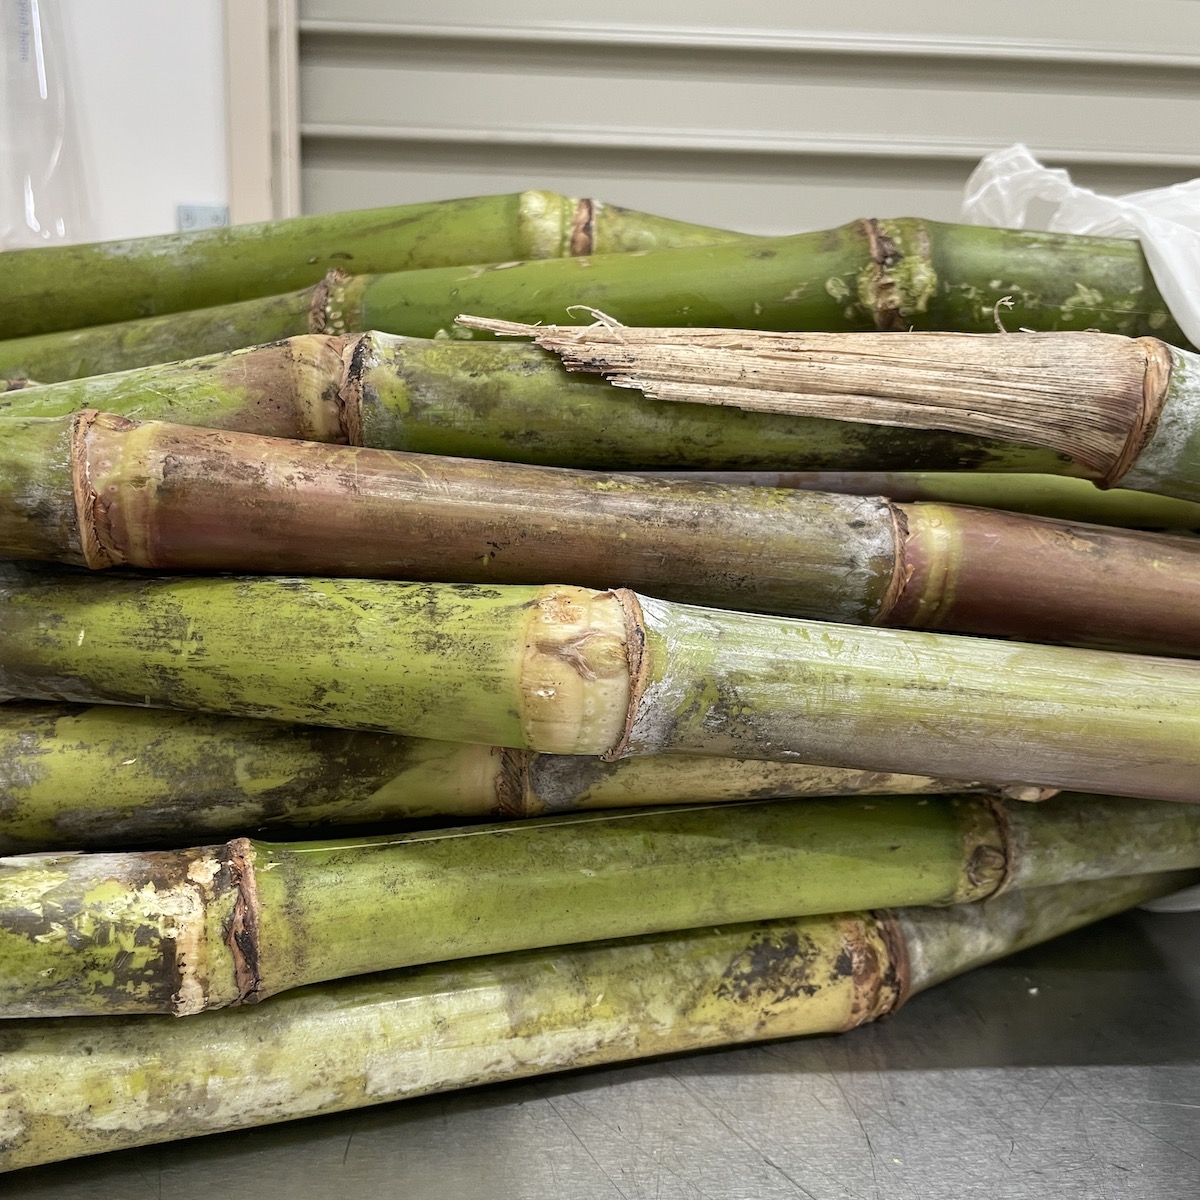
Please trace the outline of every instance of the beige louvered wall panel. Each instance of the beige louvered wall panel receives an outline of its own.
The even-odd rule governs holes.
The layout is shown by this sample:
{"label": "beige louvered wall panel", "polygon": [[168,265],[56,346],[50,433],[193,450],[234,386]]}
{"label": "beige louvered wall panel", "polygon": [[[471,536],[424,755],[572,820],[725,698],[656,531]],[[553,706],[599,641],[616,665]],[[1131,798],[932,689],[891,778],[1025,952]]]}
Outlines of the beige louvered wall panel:
{"label": "beige louvered wall panel", "polygon": [[415,4],[390,0],[301,0],[300,98],[303,200],[306,212],[543,187],[753,232],[782,232],[838,224],[860,214],[955,217],[966,175],[985,151],[1020,140],[1091,187],[1119,192],[1200,176],[1200,0],[978,0],[835,3],[657,3],[611,0],[601,10],[539,2]]}

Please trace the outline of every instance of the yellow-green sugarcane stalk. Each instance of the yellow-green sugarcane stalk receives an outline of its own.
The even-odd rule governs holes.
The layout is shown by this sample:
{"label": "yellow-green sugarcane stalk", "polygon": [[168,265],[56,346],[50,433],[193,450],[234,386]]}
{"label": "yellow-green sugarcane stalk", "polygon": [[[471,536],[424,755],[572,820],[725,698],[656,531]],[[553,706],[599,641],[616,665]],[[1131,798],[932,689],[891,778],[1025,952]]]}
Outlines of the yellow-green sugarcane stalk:
{"label": "yellow-green sugarcane stalk", "polygon": [[569,369],[596,372],[615,384],[660,399],[895,426],[941,429],[1044,446],[1075,463],[1073,471],[1105,487],[1117,486],[1200,502],[1200,356],[1152,337],[1129,338],[1096,332],[968,336],[950,333],[844,334],[772,334],[754,330],[650,328],[628,329],[605,317],[588,326],[546,327],[465,316],[460,321],[470,328],[529,338],[560,355]]}
{"label": "yellow-green sugarcane stalk", "polygon": [[318,283],[329,269],[366,274],[476,263],[642,251],[668,246],[718,244],[743,240],[742,235],[612,206],[598,200],[569,198],[550,191],[530,191],[298,217],[222,228],[120,241],[10,251],[0,255],[0,292],[6,299],[5,337],[24,336],[207,307],[276,294]]}
{"label": "yellow-green sugarcane stalk", "polygon": [[[212,836],[230,837],[259,828],[298,830],[451,818],[520,818],[574,810],[805,796],[995,791],[980,783],[794,763],[661,755],[610,762],[596,758],[537,754],[531,751],[165,710],[13,702],[0,707],[0,854],[63,849],[126,848],[151,844],[185,846]],[[1012,799],[1044,800],[1051,790],[1022,784],[1005,790]]]}
{"label": "yellow-green sugarcane stalk", "polygon": [[164,1016],[19,1021],[0,1026],[0,1169],[12,1170],[67,1158],[343,1111],[427,1094],[621,1061],[785,1037],[844,1032],[897,1010],[908,998],[944,980],[1157,897],[1197,878],[1187,873],[1133,877],[1013,891],[980,904],[802,917],[474,959],[307,987],[258,1006],[199,1015],[183,1023]]}
{"label": "yellow-green sugarcane stalk", "polygon": [[805,800],[587,814],[335,842],[271,843],[247,839],[186,850],[22,855],[0,858],[0,1018],[158,1012],[182,1015],[256,1001],[305,984],[406,965],[744,920],[892,905],[969,903],[1017,887],[1200,867],[1200,807],[1152,801],[1062,794],[1036,806],[975,796]]}
{"label": "yellow-green sugarcane stalk", "polygon": [[1200,542],[1190,538],[1108,529],[952,505],[894,502],[878,497],[585,474],[561,469],[303,442],[83,411],[73,417],[7,421],[0,445],[0,557],[57,561],[89,566],[517,583],[562,579],[595,586],[620,584],[671,600],[844,622],[958,631],[1185,657],[1200,656]]}
{"label": "yellow-green sugarcane stalk", "polygon": [[790,470],[762,471],[712,470],[662,470],[637,472],[649,478],[684,479],[750,487],[785,487],[868,496],[884,496],[897,501],[929,501],[971,506],[1123,528],[1200,533],[1200,503],[1118,488],[1100,490],[1087,480],[1054,475],[964,471],[860,471]]}
{"label": "yellow-green sugarcane stalk", "polygon": [[624,393],[592,375],[567,372],[552,353],[522,343],[428,340],[370,332],[353,336],[301,335],[268,345],[41,386],[0,398],[0,416],[47,419],[90,408],[144,420],[154,419],[275,436],[419,452],[600,469],[662,467],[905,468],[917,463],[966,469],[1056,472],[1072,466],[1060,453],[958,434],[745,412],[729,408],[678,405]]}
{"label": "yellow-green sugarcane stalk", "polygon": [[0,376],[30,377],[48,382],[226,350],[307,332],[335,334],[372,329],[427,338],[453,329],[456,315],[464,311],[548,324],[562,321],[574,305],[593,305],[626,324],[797,330],[930,329],[995,330],[996,303],[1005,298],[1015,301],[1007,317],[1014,328],[1099,329],[1128,335],[1155,334],[1182,345],[1185,341],[1155,286],[1138,242],[935,223],[913,218],[858,220],[834,230],[763,239],[622,254],[344,277],[336,272],[319,285],[286,295],[202,310],[0,342]]}
{"label": "yellow-green sugarcane stalk", "polygon": [[299,578],[139,578],[47,571],[7,564],[0,573],[0,696],[169,707],[610,758],[673,752],[804,762],[1182,800],[1200,800],[1200,663],[736,613],[575,586],[461,585]]}

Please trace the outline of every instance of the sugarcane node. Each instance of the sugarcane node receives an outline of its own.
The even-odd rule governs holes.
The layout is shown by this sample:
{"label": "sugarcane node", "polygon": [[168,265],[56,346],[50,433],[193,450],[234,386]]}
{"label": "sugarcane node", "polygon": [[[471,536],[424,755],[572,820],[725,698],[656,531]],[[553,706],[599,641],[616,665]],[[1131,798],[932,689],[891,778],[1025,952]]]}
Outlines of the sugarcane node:
{"label": "sugarcane node", "polygon": [[903,257],[894,240],[882,230],[877,218],[864,218],[860,223],[868,242],[869,263],[864,272],[868,279],[866,287],[860,286],[860,296],[866,303],[876,328],[883,331],[898,331],[907,328],[898,295],[898,281],[891,272]]}
{"label": "sugarcane node", "polygon": [[[281,409],[293,408],[299,403],[303,411],[308,372],[313,365],[305,362],[305,345],[316,338],[322,350],[335,356],[342,366],[332,377],[320,382],[316,391],[315,418],[305,410],[306,426],[301,432],[301,440],[327,441],[333,444],[356,444],[350,441],[340,393],[345,374],[346,349],[358,339],[348,334],[298,335],[276,344],[283,348],[289,362],[295,368],[298,384],[285,388],[283,395],[275,395],[269,385],[262,390],[269,402]],[[254,355],[250,355],[248,364],[252,367]],[[268,431],[262,430],[266,436],[272,436]],[[314,358],[324,357],[319,352]]]}
{"label": "sugarcane node", "polygon": [[896,977],[892,961],[892,948],[888,943],[881,924],[872,914],[864,913],[844,917],[840,923],[844,941],[844,948],[835,965],[835,970],[839,970],[851,980],[853,987],[850,1005],[842,1032],[874,1020],[894,1009],[897,995]]}
{"label": "sugarcane node", "polygon": [[906,512],[902,507],[888,498],[882,499],[892,525],[894,542],[893,567],[889,583],[869,624],[880,625],[886,624],[889,616],[897,606],[915,571],[915,566],[909,563],[907,556],[909,528]]}
{"label": "sugarcane node", "polygon": [[997,845],[982,843],[975,848],[966,863],[966,875],[975,886],[984,887],[998,875],[995,885],[981,899],[990,899],[1002,894],[1012,885],[1018,866],[1018,855],[1006,802],[1000,797],[988,794],[981,797],[981,801],[994,822]]}
{"label": "sugarcane node", "polygon": [[340,268],[332,268],[313,288],[308,320],[308,332],[314,334],[341,334],[347,331],[342,316],[340,290],[350,277],[348,273]]}
{"label": "sugarcane node", "polygon": [[595,251],[594,226],[597,202],[591,198],[580,198],[576,203],[572,216],[569,241],[569,255],[574,257],[592,255]]}
{"label": "sugarcane node", "polygon": [[893,1015],[901,1009],[913,993],[911,962],[907,941],[891,908],[871,912],[887,952],[887,968],[884,974],[884,986],[881,990],[881,997],[887,992],[890,1003],[880,1006],[878,1017],[883,1018]]}
{"label": "sugarcane node", "polygon": [[530,785],[530,767],[535,756],[534,752],[523,749],[507,747],[493,747],[491,752],[499,757],[499,769],[494,778],[495,804],[491,811],[496,816],[503,819],[515,819],[533,815],[540,810],[535,804]]}
{"label": "sugarcane node", "polygon": [[646,627],[641,605],[636,593],[628,589],[615,589],[612,594],[621,608],[625,630],[624,644],[628,667],[629,695],[627,711],[620,738],[602,757],[604,761],[612,762],[624,757],[628,750],[647,685],[648,671],[648,657],[646,653]]}
{"label": "sugarcane node", "polygon": [[259,956],[259,905],[254,864],[255,857],[252,843],[245,837],[228,842],[228,859],[231,881],[236,890],[236,897],[225,938],[232,957],[237,995],[232,1004],[253,1003],[260,999],[262,985]]}
{"label": "sugarcane node", "polygon": [[1169,393],[1173,364],[1173,358],[1170,348],[1158,338],[1142,337],[1135,339],[1135,345],[1145,353],[1145,367],[1140,405],[1132,423],[1125,443],[1106,474],[1095,485],[1105,490],[1116,486],[1130,470],[1154,434]]}
{"label": "sugarcane node", "polygon": [[962,874],[948,904],[973,903],[991,898],[1001,893],[1011,884],[1018,854],[1004,801],[993,793],[980,796],[963,796],[951,802],[958,814],[961,843]]}
{"label": "sugarcane node", "polygon": [[77,534],[84,563],[90,569],[102,569],[123,564],[126,558],[112,538],[107,504],[92,486],[90,467],[89,442],[93,426],[99,424],[117,431],[134,428],[138,423],[123,417],[101,413],[94,409],[82,410],[73,420],[70,442],[72,486],[76,513]]}
{"label": "sugarcane node", "polygon": [[526,745],[555,753],[601,754],[617,743],[628,719],[630,689],[626,608],[612,594],[579,587],[553,586],[542,589],[529,605],[520,675],[520,716]]}
{"label": "sugarcane node", "polygon": [[363,421],[362,416],[367,360],[371,353],[371,333],[365,333],[348,339],[342,350],[343,371],[341,382],[335,397],[339,423],[348,444],[354,446],[364,445]]}

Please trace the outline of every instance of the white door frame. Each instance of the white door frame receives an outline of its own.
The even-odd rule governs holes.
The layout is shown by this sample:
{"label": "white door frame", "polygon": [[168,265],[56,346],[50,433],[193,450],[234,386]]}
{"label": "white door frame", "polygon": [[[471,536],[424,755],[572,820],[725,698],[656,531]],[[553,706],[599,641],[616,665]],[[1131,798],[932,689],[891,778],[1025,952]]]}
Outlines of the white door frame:
{"label": "white door frame", "polygon": [[223,0],[228,186],[230,221],[239,224],[297,215],[301,212],[298,89],[298,25],[297,0]]}

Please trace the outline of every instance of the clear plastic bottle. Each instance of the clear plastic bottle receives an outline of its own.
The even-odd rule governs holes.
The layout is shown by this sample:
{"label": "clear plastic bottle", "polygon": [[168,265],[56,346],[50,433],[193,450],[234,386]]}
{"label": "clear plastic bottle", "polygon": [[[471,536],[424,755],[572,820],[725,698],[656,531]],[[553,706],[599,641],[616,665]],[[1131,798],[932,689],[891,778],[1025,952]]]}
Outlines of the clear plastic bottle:
{"label": "clear plastic bottle", "polygon": [[90,237],[84,181],[74,136],[66,72],[66,58],[58,0],[0,0],[0,177],[0,248],[23,247],[86,240]]}

